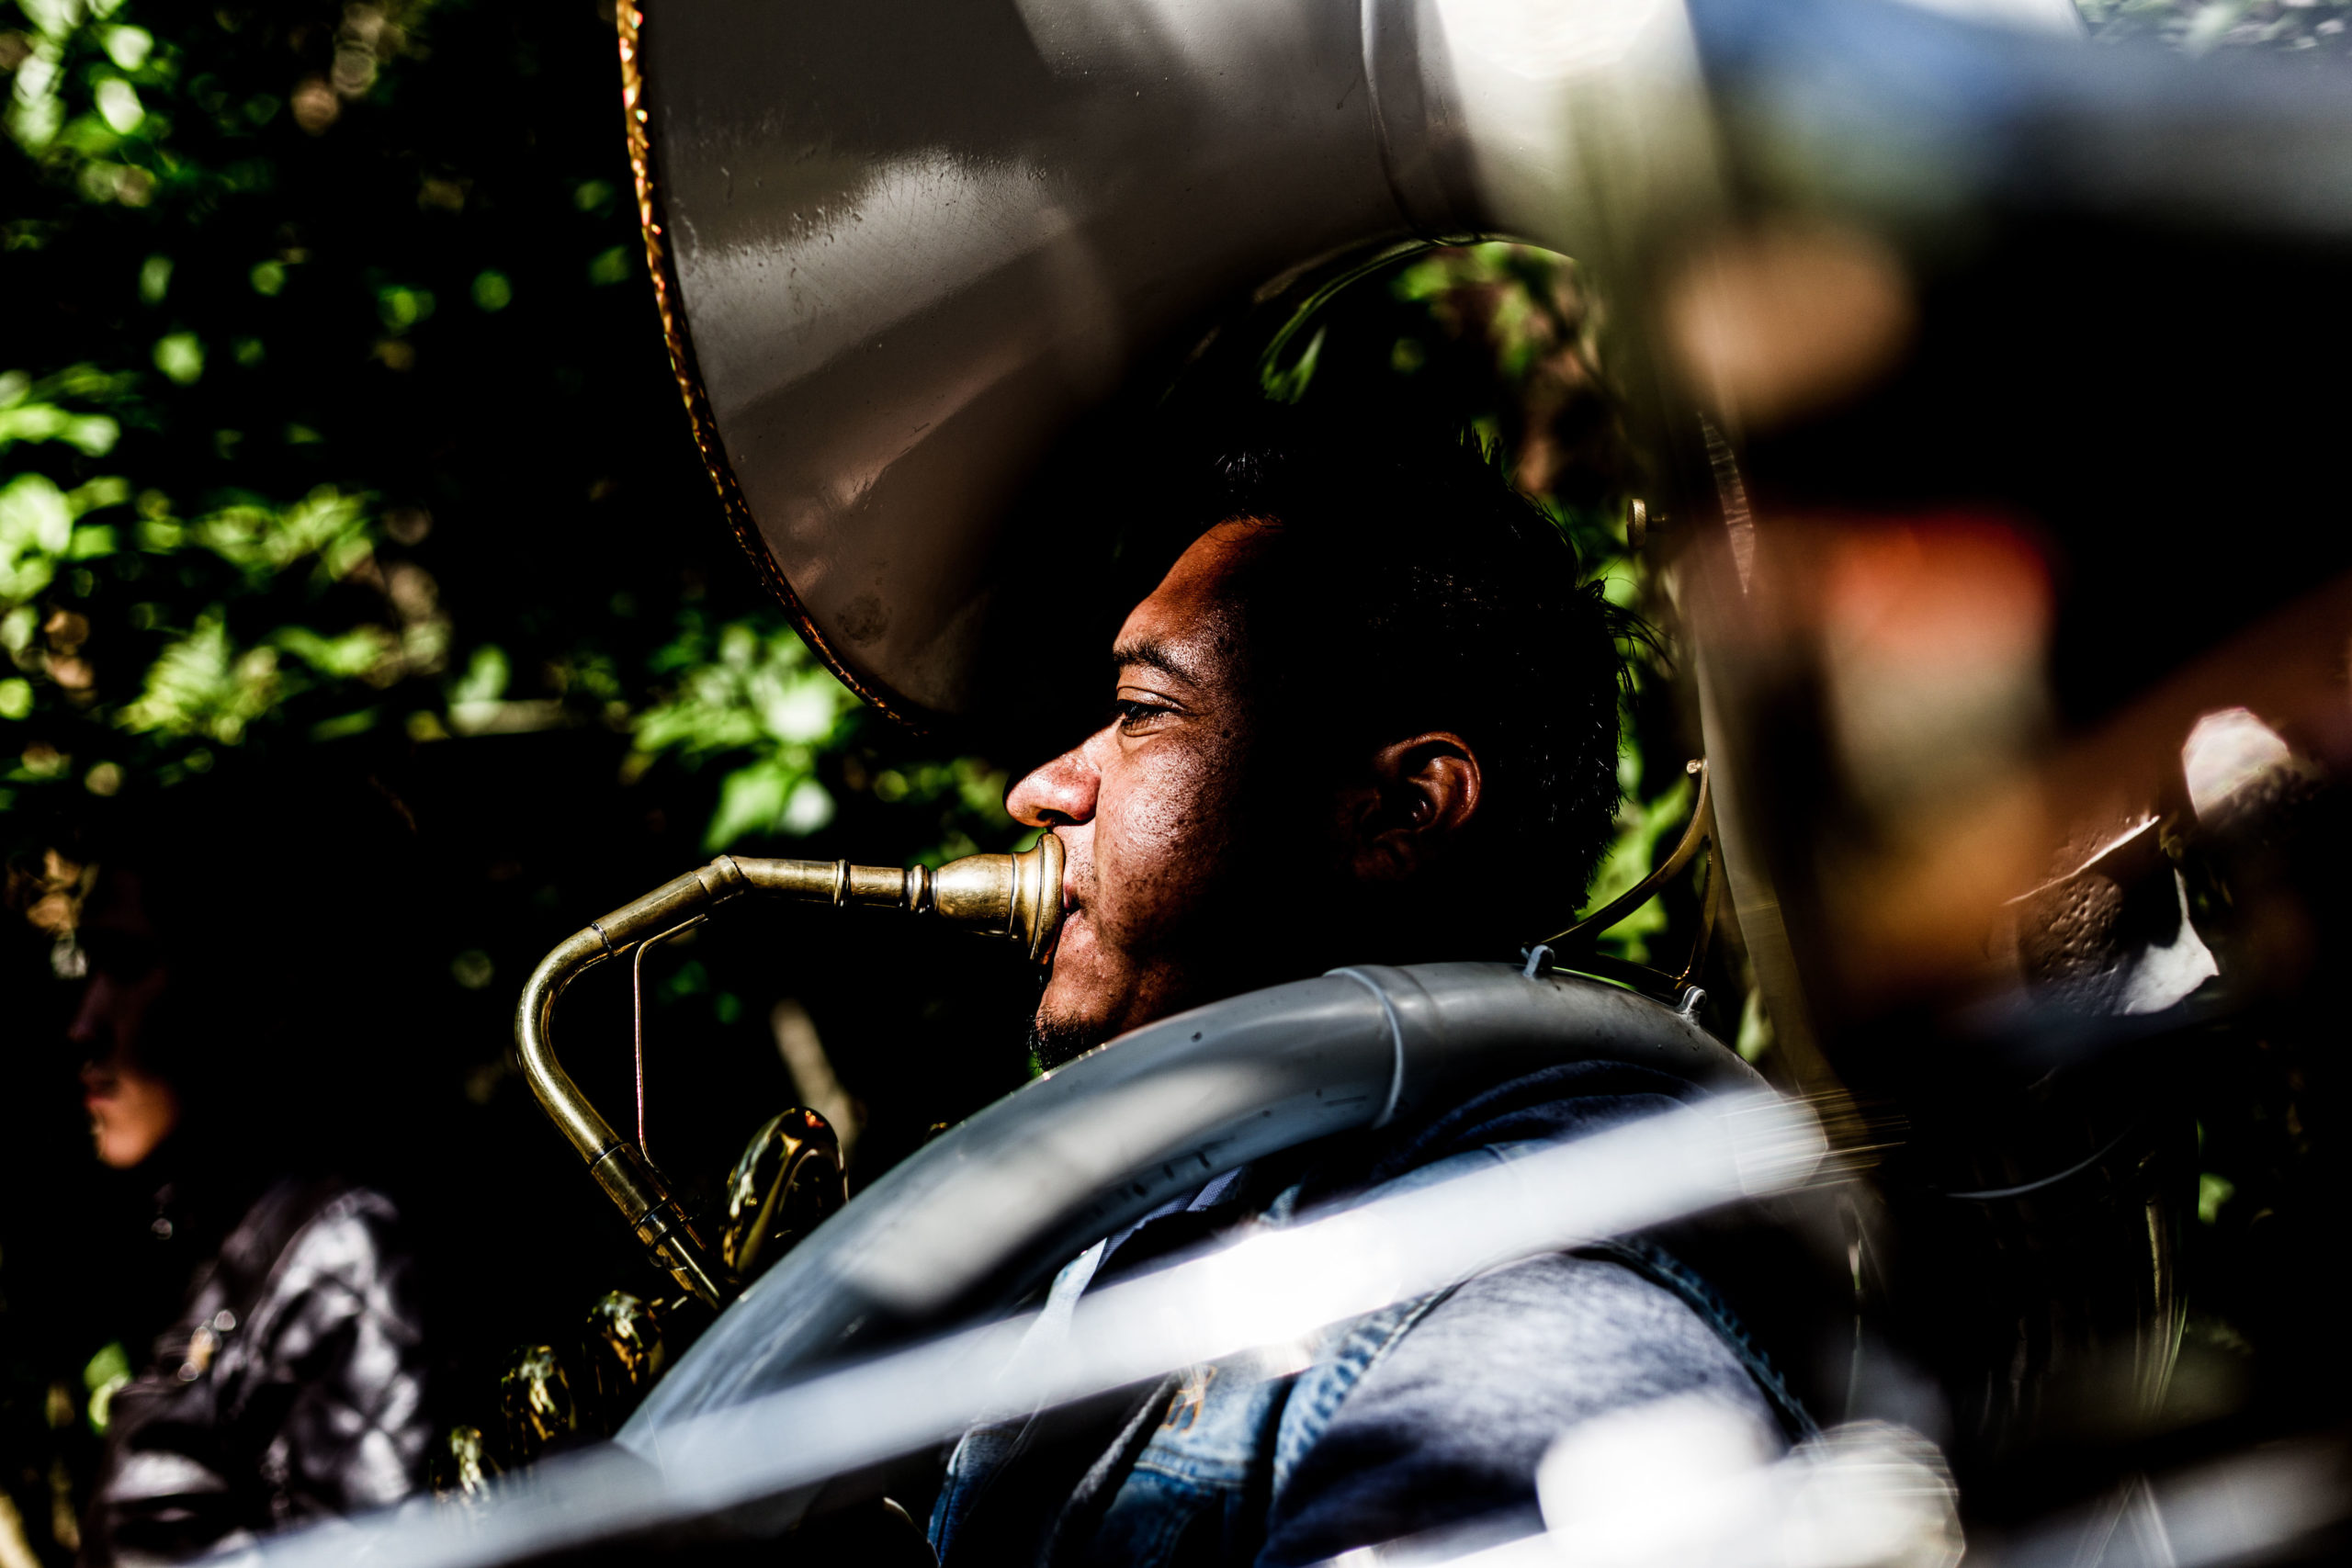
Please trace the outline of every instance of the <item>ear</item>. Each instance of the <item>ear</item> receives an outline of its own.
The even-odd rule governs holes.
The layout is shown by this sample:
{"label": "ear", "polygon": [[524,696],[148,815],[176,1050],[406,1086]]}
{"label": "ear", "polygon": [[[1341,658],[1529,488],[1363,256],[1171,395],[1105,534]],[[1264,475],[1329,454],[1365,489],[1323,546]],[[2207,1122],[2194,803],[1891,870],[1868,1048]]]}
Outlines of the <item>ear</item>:
{"label": "ear", "polygon": [[1418,735],[1383,746],[1372,758],[1367,780],[1342,798],[1343,822],[1352,868],[1360,881],[1399,882],[1413,877],[1451,852],[1476,814],[1482,795],[1482,768],[1468,742],[1456,733],[1439,731]]}

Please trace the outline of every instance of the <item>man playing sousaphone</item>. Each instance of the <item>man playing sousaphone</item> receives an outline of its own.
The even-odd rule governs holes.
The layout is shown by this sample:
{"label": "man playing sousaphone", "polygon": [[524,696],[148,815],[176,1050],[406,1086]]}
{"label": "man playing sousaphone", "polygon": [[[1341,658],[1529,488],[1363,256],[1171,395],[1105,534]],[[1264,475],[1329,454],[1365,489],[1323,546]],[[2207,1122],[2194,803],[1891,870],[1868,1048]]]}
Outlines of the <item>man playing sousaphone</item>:
{"label": "man playing sousaphone", "polygon": [[[1033,1032],[1037,1056],[1051,1066],[1179,1010],[1344,964],[1502,957],[1586,887],[1615,807],[1620,626],[1560,534],[1472,446],[1336,438],[1295,429],[1216,459],[1157,558],[1173,562],[1116,633],[1111,717],[1012,788],[1010,810],[1063,840],[1067,912]],[[1668,1248],[1642,1243],[1505,1267],[1326,1332],[1305,1365],[1193,1367],[1078,1427],[1022,1419],[972,1429],[955,1449],[930,1531],[945,1563],[1301,1563],[1532,1504],[1537,1461],[1561,1432],[1597,1416],[1683,1393],[1712,1399],[1784,1439],[1809,1433],[1813,1422],[1713,1283]],[[1425,1183],[1688,1099],[1690,1085],[1645,1066],[1590,1059],[1492,1084],[1379,1130],[1325,1140],[1221,1175],[1077,1257],[1051,1287],[1056,1303],[1238,1228]]]}

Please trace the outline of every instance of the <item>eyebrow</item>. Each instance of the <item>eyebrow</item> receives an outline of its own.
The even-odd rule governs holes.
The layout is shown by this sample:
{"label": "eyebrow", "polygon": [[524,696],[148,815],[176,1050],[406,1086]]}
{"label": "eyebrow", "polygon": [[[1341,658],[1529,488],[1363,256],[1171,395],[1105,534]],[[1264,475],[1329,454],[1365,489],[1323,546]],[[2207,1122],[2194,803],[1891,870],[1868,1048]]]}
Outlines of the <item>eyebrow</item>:
{"label": "eyebrow", "polygon": [[1112,655],[1114,674],[1131,666],[1140,666],[1158,670],[1195,686],[1200,683],[1196,671],[1164,644],[1155,639],[1143,638],[1115,646]]}

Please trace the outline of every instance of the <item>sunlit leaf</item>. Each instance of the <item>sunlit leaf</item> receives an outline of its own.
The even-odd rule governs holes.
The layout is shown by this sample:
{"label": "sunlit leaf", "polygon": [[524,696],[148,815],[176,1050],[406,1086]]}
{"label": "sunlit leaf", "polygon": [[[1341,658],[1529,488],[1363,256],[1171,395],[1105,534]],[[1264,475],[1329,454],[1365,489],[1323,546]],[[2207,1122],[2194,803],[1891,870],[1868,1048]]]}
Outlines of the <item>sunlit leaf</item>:
{"label": "sunlit leaf", "polygon": [[153,358],[156,367],[172,380],[183,385],[191,384],[202,377],[205,362],[204,346],[194,333],[183,332],[170,334],[157,341],[153,349]]}
{"label": "sunlit leaf", "polygon": [[590,263],[587,269],[589,279],[594,285],[605,286],[627,282],[636,276],[642,254],[633,247],[624,244],[611,247],[596,255]]}
{"label": "sunlit leaf", "polygon": [[80,560],[99,558],[114,554],[119,547],[116,530],[109,525],[91,525],[76,527],[73,532],[66,554],[69,559]]}
{"label": "sunlit leaf", "polygon": [[102,29],[103,48],[116,64],[126,71],[136,71],[146,62],[153,50],[154,41],[153,35],[143,28],[130,26],[118,25]]}
{"label": "sunlit leaf", "polygon": [[268,644],[300,660],[318,674],[347,680],[367,675],[394,653],[397,645],[383,627],[363,625],[337,637],[327,637],[302,626],[283,627],[271,634]]}
{"label": "sunlit leaf", "polygon": [[345,577],[373,553],[363,498],[345,494],[330,487],[319,487],[295,504],[278,509],[254,504],[228,507],[196,521],[187,530],[194,542],[262,579],[308,558],[316,558],[321,570],[331,579]]}
{"label": "sunlit leaf", "polygon": [[119,77],[110,77],[99,84],[95,94],[95,101],[99,113],[110,129],[119,135],[128,135],[137,130],[145,117],[145,110],[135,90],[130,83]]}
{"label": "sunlit leaf", "polygon": [[806,775],[774,758],[764,760],[732,771],[722,780],[718,804],[707,828],[704,841],[706,849],[715,852],[750,834],[768,830],[779,821],[797,785]]}
{"label": "sunlit leaf", "polygon": [[225,744],[237,745],[250,724],[271,708],[280,687],[277,653],[263,647],[240,652],[232,646],[223,616],[217,607],[198,617],[194,632],[166,647],[147,671],[142,695],[121,710],[116,720],[121,728],[135,733],[158,731],[177,736],[203,736]]}
{"label": "sunlit leaf", "polygon": [[429,289],[395,286],[380,289],[378,294],[379,315],[387,330],[401,333],[432,316],[436,305],[435,297]]}
{"label": "sunlit leaf", "polygon": [[448,688],[451,705],[496,702],[505,694],[511,677],[511,666],[503,650],[495,645],[484,645],[476,649],[470,656],[466,670]]}
{"label": "sunlit leaf", "polygon": [[38,593],[54,579],[57,559],[70,547],[74,516],[64,493],[43,474],[22,474],[0,488],[0,601],[19,602]]}

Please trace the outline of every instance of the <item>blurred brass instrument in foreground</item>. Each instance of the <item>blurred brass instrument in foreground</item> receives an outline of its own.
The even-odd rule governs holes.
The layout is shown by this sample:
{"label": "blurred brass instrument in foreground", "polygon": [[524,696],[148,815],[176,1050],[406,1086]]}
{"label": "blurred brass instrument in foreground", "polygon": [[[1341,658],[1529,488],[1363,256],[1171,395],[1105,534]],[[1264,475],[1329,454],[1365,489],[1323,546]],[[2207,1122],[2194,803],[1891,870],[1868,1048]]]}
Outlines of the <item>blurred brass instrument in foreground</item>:
{"label": "blurred brass instrument in foreground", "polygon": [[[899,870],[829,862],[722,856],[593,922],[558,945],[538,965],[521,992],[515,1025],[519,1059],[537,1101],[577,1150],[658,1266],[703,1304],[716,1310],[736,1294],[752,1269],[774,1255],[769,1232],[806,1227],[787,1200],[808,1141],[823,1159],[831,1130],[766,1128],[730,1184],[730,1221],[729,1243],[719,1249],[705,1240],[640,1145],[622,1138],[580,1091],[555,1055],[551,1022],[556,1003],[571,980],[606,960],[636,954],[704,919],[710,910],[747,893],[765,893],[805,903],[895,909],[1013,942],[1033,963],[1049,953],[1062,919],[1063,846],[1050,832],[1024,853],[971,855],[933,869],[919,866]],[[770,1143],[775,1145],[766,1161],[753,1156]]]}

